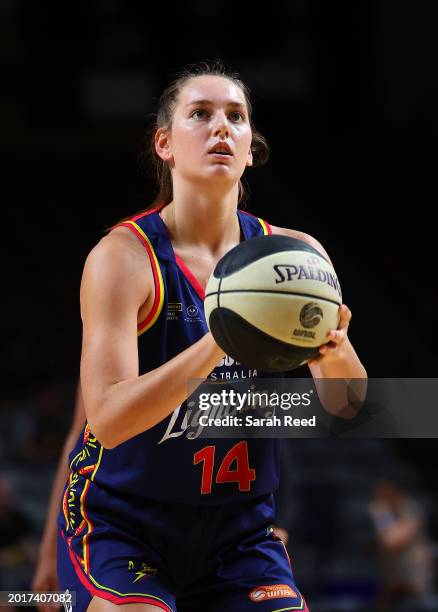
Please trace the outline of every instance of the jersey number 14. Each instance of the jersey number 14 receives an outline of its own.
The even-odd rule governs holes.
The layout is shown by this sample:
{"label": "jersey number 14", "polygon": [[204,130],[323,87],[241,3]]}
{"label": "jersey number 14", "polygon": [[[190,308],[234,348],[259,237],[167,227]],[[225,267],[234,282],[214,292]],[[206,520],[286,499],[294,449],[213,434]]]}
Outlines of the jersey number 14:
{"label": "jersey number 14", "polygon": [[[234,482],[238,483],[239,491],[250,491],[252,481],[256,480],[256,470],[249,467],[248,448],[246,441],[242,441],[233,446],[225,456],[221,463],[216,475],[215,482],[217,484]],[[194,466],[203,462],[201,490],[202,495],[211,493],[212,487],[216,446],[205,446],[194,455]],[[231,468],[233,463],[235,463],[234,469]]]}

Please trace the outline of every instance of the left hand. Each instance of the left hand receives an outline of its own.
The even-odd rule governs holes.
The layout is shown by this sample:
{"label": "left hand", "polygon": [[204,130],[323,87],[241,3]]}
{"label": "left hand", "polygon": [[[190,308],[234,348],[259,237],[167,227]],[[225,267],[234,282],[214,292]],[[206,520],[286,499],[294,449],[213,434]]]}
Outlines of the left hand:
{"label": "left hand", "polygon": [[337,351],[339,352],[340,347],[344,344],[347,338],[348,328],[352,317],[352,313],[346,305],[342,304],[339,308],[340,319],[338,329],[329,331],[327,335],[330,339],[329,343],[321,345],[319,348],[320,355],[311,359],[306,363],[310,366],[319,365],[325,356],[335,356]]}

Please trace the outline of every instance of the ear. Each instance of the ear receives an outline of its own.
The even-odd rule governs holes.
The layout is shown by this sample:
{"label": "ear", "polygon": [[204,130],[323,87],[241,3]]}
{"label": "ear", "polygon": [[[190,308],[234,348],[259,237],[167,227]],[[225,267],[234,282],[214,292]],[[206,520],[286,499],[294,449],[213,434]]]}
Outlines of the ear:
{"label": "ear", "polygon": [[170,162],[172,159],[171,145],[168,131],[166,127],[161,127],[156,130],[155,136],[155,149],[158,155],[163,161]]}
{"label": "ear", "polygon": [[248,154],[246,165],[247,167],[251,167],[253,164],[253,155],[252,150],[250,147]]}

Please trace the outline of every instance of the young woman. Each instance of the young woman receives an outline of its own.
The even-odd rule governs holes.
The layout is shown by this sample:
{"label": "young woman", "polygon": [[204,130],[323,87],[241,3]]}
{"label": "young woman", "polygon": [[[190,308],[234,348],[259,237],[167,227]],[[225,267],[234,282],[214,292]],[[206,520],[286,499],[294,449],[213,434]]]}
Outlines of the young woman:
{"label": "young woman", "polygon": [[[217,64],[192,67],[172,82],[162,95],[152,142],[161,188],[156,206],[116,226],[89,254],[84,269],[81,291],[83,330],[81,384],[87,423],[70,457],[70,474],[64,493],[59,522],[58,566],[59,588],[77,592],[77,610],[102,611],[125,605],[136,611],[253,611],[306,610],[305,601],[295,585],[284,545],[272,534],[273,512],[272,491],[277,487],[277,440],[208,440],[186,436],[187,381],[226,371],[245,377],[248,368],[225,357],[207,329],[202,306],[205,285],[217,261],[240,241],[268,233],[299,237],[327,255],[316,239],[293,230],[274,227],[237,209],[242,193],[240,179],[246,167],[262,162],[267,156],[266,142],[253,126],[248,91],[244,84]],[[359,378],[367,375],[346,335],[351,315],[347,307],[342,305],[339,328],[330,332],[331,343],[320,348],[321,355],[309,364],[314,377]]]}

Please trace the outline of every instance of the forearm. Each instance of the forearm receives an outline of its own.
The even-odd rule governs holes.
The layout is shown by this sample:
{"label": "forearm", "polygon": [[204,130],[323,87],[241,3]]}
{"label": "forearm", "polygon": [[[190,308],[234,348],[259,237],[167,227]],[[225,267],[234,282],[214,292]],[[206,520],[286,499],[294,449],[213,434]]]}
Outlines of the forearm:
{"label": "forearm", "polygon": [[325,355],[323,359],[316,365],[311,368],[313,378],[327,378],[360,379],[367,378],[367,373],[348,338],[347,337],[342,346],[336,351],[330,354]]}
{"label": "forearm", "polygon": [[348,418],[354,417],[361,408],[366,397],[367,385],[367,373],[348,338],[339,349],[324,356],[318,364],[311,367],[311,371],[321,404],[333,415]]}
{"label": "forearm", "polygon": [[[203,338],[158,368],[140,376],[109,385],[100,401],[92,408],[93,418],[87,413],[92,432],[105,448],[112,448],[151,428],[172,413],[177,406],[187,399],[189,379],[205,379],[225,354],[214,341],[209,332]],[[87,399],[84,392],[85,408],[87,412]],[[82,370],[88,366],[85,361],[81,365]]]}

